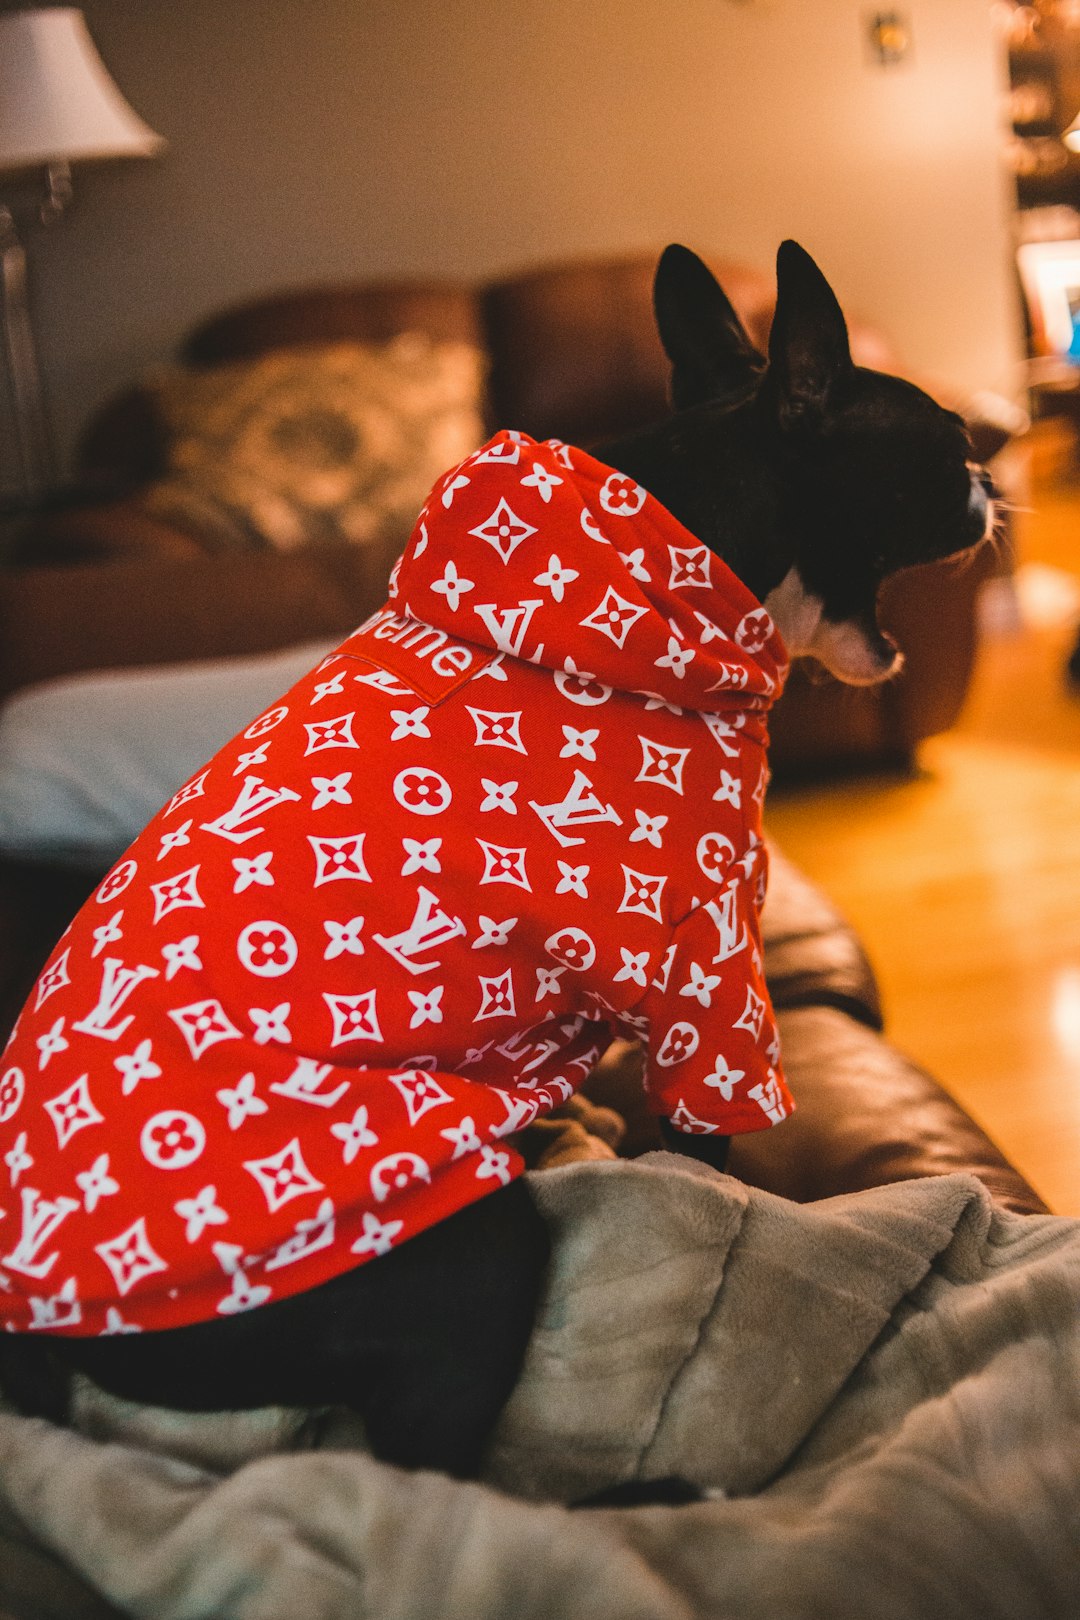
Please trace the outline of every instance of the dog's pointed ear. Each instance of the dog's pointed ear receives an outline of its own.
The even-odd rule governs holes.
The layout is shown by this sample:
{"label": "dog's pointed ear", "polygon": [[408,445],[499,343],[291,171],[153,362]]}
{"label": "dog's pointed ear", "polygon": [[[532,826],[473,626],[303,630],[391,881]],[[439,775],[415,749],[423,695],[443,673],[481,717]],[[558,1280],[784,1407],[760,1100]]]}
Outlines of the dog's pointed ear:
{"label": "dog's pointed ear", "polygon": [[661,342],[672,364],[671,400],[676,410],[745,393],[765,367],[765,360],[752,343],[727,296],[703,261],[688,248],[673,243],[666,248],[659,261],[654,284],[654,308]]}
{"label": "dog's pointed ear", "polygon": [[817,419],[838,387],[853,370],[846,321],[832,288],[810,255],[793,240],[783,241],[777,255],[777,304],[769,342],[770,381],[777,398],[780,419],[788,425]]}

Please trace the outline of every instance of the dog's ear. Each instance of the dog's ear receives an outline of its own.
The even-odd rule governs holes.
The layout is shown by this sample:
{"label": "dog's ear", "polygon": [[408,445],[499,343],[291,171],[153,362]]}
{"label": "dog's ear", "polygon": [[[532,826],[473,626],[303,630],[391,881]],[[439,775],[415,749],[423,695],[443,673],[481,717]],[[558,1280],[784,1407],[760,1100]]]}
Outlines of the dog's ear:
{"label": "dog's ear", "polygon": [[703,261],[688,248],[673,243],[666,248],[659,261],[654,284],[654,308],[661,342],[673,366],[671,392],[675,409],[743,395],[765,367],[764,357],[756,350],[725,293]]}
{"label": "dog's ear", "polygon": [[777,255],[777,304],[769,342],[770,382],[777,399],[780,419],[788,425],[818,419],[837,389],[853,369],[845,319],[831,287],[810,255],[792,240],[783,241]]}

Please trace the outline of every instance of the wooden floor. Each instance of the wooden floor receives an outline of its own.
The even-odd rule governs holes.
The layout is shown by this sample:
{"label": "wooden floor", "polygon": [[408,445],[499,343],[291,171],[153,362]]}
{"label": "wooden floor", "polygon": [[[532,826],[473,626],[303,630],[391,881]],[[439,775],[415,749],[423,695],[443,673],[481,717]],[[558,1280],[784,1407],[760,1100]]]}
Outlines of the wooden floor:
{"label": "wooden floor", "polygon": [[1080,696],[1069,693],[1061,673],[1080,621],[1080,466],[1070,461],[1052,425],[1038,428],[1032,455],[1031,514],[1018,514],[1020,572],[1015,599],[999,603],[1005,623],[984,638],[970,699],[957,729],[923,746],[919,778],[802,790],[769,801],[769,830],[785,850],[825,887],[861,932],[881,981],[890,1038],[937,1076],[981,1123],[1058,1213],[1080,1216]]}

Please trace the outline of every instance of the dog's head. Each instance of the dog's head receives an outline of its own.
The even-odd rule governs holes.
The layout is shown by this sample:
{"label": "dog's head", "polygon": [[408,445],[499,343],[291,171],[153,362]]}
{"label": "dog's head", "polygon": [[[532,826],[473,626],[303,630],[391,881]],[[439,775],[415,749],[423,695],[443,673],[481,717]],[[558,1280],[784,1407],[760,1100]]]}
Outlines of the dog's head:
{"label": "dog's head", "polygon": [[[672,364],[673,429],[680,473],[664,493],[685,509],[677,514],[728,561],[767,605],[792,654],[811,654],[844,681],[869,684],[897,670],[900,654],[878,625],[876,605],[881,584],[897,570],[969,550],[989,534],[994,519],[989,477],[973,464],[963,420],[903,379],[854,366],[842,310],[822,273],[804,250],[789,240],[778,250],[777,299],[767,361],[755,348],[726,296],[704,263],[686,248],[671,245],[661,257],[654,288],[659,334]],[[731,518],[743,522],[755,551],[733,531]]]}

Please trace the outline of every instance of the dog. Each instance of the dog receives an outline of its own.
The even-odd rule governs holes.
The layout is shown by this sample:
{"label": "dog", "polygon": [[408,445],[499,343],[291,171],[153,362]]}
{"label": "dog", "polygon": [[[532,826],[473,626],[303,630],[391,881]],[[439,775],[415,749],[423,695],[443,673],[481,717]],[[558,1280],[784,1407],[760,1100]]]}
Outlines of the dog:
{"label": "dog", "polygon": [[974,548],[994,522],[989,479],[971,464],[963,422],[908,382],[853,366],[843,314],[824,276],[803,249],[787,241],[777,255],[778,298],[767,359],[756,350],[707,266],[686,248],[669,246],[657,266],[654,309],[672,372],[672,414],[595,454],[504,432],[438,482],[377,614],[176,793],[91,897],[48,961],[0,1065],[0,1148],[10,1181],[0,1268],[0,1382],[23,1410],[64,1421],[76,1370],[123,1397],[186,1410],[345,1404],[361,1412],[374,1453],[397,1464],[472,1476],[522,1365],[549,1259],[548,1236],[528,1194],[513,1134],[577,1089],[614,1033],[646,1043],[649,1098],[667,1142],[720,1168],[730,1135],[779,1123],[792,1109],[763,971],[758,915],[767,872],[760,825],[769,711],[793,655],[812,655],[846,682],[878,682],[897,670],[900,655],[876,622],[877,591],[896,570]]}

